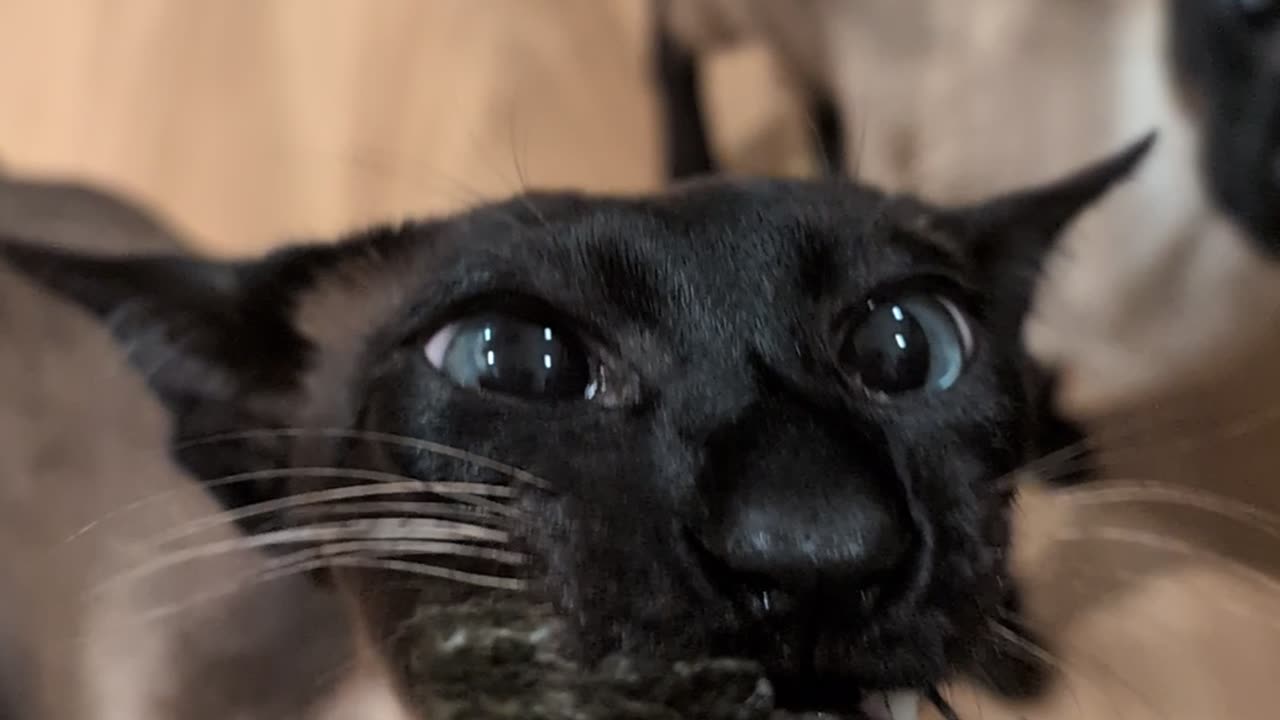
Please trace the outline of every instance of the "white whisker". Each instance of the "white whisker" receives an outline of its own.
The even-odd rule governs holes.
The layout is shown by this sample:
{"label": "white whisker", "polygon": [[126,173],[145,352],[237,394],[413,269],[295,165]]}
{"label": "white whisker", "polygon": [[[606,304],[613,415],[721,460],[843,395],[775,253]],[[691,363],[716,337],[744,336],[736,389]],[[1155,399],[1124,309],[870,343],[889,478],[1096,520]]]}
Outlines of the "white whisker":
{"label": "white whisker", "polygon": [[[1076,663],[1071,663],[1049,651],[1041,645],[1024,637],[997,619],[991,619],[987,625],[995,638],[1031,658],[1040,661],[1063,675],[1084,679],[1085,672]],[[1111,667],[1095,660],[1092,665],[1101,670],[1134,698],[1147,707],[1155,709],[1156,705],[1152,700],[1126,680]],[[1109,696],[1108,701],[1115,702]]]}
{"label": "white whisker", "polygon": [[1109,480],[1105,485],[1066,489],[1055,493],[1055,497],[1073,507],[1096,505],[1103,506],[1130,503],[1161,503],[1206,512],[1232,520],[1276,538],[1280,540],[1280,515],[1254,505],[1201,490],[1166,485],[1154,482],[1128,482],[1121,484]]}
{"label": "white whisker", "polygon": [[[375,484],[357,485],[302,492],[220,512],[179,526],[151,539],[156,543],[167,543],[215,527],[284,510],[302,508],[323,503],[332,503],[344,500],[410,493],[445,495],[464,492],[472,496],[485,494],[509,497],[512,493],[511,488],[472,483],[405,480],[398,480],[402,476],[365,471],[357,472],[364,477],[357,478],[343,473],[342,478],[376,480]],[[309,473],[305,477],[315,477]]]}
{"label": "white whisker", "polygon": [[524,579],[499,577],[422,564],[410,561],[374,558],[354,557],[342,557],[331,560],[331,564],[347,567],[390,570],[412,575],[424,576],[494,589],[512,591],[522,591],[527,589],[527,583]]}
{"label": "white whisker", "polygon": [[1231,569],[1235,573],[1273,592],[1280,592],[1280,581],[1229,556],[1201,547],[1189,542],[1157,533],[1130,528],[1114,527],[1101,527],[1084,530],[1062,530],[1054,533],[1054,539],[1063,542],[1079,542],[1102,541],[1138,546],[1173,554]]}
{"label": "white whisker", "polygon": [[495,524],[509,522],[512,517],[518,516],[520,511],[516,508],[472,495],[451,493],[450,497],[462,502],[387,501],[344,502],[340,504],[322,505],[307,508],[307,517],[332,516],[351,516],[360,517],[375,516],[432,517],[440,519],[463,520],[478,523],[491,522]]}
{"label": "white whisker", "polygon": [[[132,621],[141,624],[158,621],[205,603],[213,601],[253,585],[263,584],[317,570],[337,566],[403,571],[402,564],[416,568],[414,575],[428,575],[435,578],[509,591],[523,591],[527,583],[519,579],[459,571],[412,561],[388,560],[369,554],[369,550],[391,550],[383,541],[351,541],[310,548],[271,560],[263,567],[249,573],[243,573],[214,589],[192,594],[180,601],[132,613]],[[419,548],[415,545],[399,545],[395,552],[419,553]],[[512,557],[507,564],[520,565],[524,559],[520,557]]]}
{"label": "white whisker", "polygon": [[[313,479],[337,479],[360,480],[388,485],[396,483],[435,483],[436,489],[427,491],[436,494],[462,497],[477,496],[515,497],[515,489],[506,486],[480,483],[424,481],[400,474],[378,471],[323,466],[311,467],[276,468],[242,472],[201,482],[201,486],[209,489],[262,480],[306,478]],[[144,497],[108,512],[69,535],[63,542],[71,542],[113,519],[149,506],[169,497],[175,497],[191,490],[186,487],[178,487]]]}
{"label": "white whisker", "polygon": [[[137,581],[171,567],[192,561],[244,551],[300,543],[320,543],[344,540],[370,540],[382,521],[359,520],[314,525],[266,532],[247,537],[211,542],[167,553],[107,579],[90,591],[96,594],[109,586]],[[430,553],[474,556],[478,549],[461,543],[469,541],[504,543],[508,541],[507,533],[479,526],[438,520],[414,520],[411,524],[398,521],[394,534],[383,535],[378,541],[395,539],[406,540],[440,541]],[[497,560],[506,556],[495,554],[490,559]],[[425,547],[417,552],[427,553]]]}

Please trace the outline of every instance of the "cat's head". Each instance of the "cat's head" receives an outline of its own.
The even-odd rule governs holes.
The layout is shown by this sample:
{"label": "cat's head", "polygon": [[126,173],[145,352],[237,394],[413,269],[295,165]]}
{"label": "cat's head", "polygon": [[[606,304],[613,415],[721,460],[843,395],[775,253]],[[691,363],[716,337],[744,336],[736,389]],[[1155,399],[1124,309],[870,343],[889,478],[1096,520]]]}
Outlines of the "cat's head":
{"label": "cat's head", "polygon": [[[967,672],[1010,694],[1031,692],[1042,682],[1041,669],[1006,637],[1023,631],[1007,559],[1014,472],[1029,460],[1079,438],[1050,408],[1047,380],[1024,353],[1019,334],[1045,256],[1065,226],[1139,162],[1150,140],[1066,179],[967,209],[944,209],[843,181],[711,180],[645,198],[533,194],[443,220],[381,228],[329,245],[298,246],[253,262],[226,263],[166,257],[93,259],[6,241],[0,251],[11,263],[100,316],[173,414],[175,454],[263,543],[288,558],[305,546],[324,546],[324,577],[350,589],[375,631],[393,631],[417,605],[457,599],[456,589],[485,586],[545,598],[566,622],[578,656],[589,662],[617,652],[645,658],[741,657],[761,663],[788,705],[853,710],[870,692],[920,690]],[[387,568],[434,576],[402,591]]]}
{"label": "cat's head", "polygon": [[1261,249],[1280,254],[1280,0],[1169,0],[1171,66],[1188,110],[1199,127],[1202,157],[1209,191],[1228,216],[1238,222]]}

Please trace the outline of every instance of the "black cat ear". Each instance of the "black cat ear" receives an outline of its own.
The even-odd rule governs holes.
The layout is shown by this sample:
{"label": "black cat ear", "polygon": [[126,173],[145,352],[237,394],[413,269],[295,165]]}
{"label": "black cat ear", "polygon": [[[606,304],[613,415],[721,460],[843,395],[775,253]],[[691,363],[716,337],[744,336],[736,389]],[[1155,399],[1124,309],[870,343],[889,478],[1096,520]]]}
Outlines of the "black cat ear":
{"label": "black cat ear", "polygon": [[1150,151],[1157,139],[1157,133],[1152,131],[1122,150],[1056,181],[1000,197],[967,211],[974,229],[995,232],[1010,228],[1025,232],[1030,231],[1050,241],[1084,210],[1097,201],[1117,183],[1128,178]]}
{"label": "black cat ear", "polygon": [[[970,256],[984,278],[984,289],[991,299],[988,319],[1000,337],[1020,338],[1022,324],[1030,306],[1046,258],[1069,225],[1120,182],[1131,176],[1155,143],[1156,133],[1151,133],[1121,151],[1056,182],[1010,194],[952,215],[954,232],[962,239]],[[1084,430],[1056,410],[1055,375],[1037,367],[1027,374],[1027,398],[1034,416],[1033,452],[1049,453],[1070,447],[1076,449],[1071,473],[1057,472],[1052,480],[1059,485],[1088,481],[1093,475],[1093,461]]]}
{"label": "black cat ear", "polygon": [[1156,132],[1151,132],[1121,151],[1057,181],[1005,195],[979,205],[950,213],[949,218],[977,265],[994,285],[993,290],[1003,306],[1024,313],[1044,260],[1066,228],[1117,184],[1131,176],[1156,142]]}
{"label": "black cat ear", "polygon": [[87,310],[116,338],[132,363],[166,404],[183,409],[194,402],[230,402],[250,389],[260,390],[291,381],[289,364],[298,357],[299,342],[290,326],[280,300],[255,291],[256,264],[209,261],[177,256],[94,257],[9,239],[0,239],[0,259],[37,283]]}

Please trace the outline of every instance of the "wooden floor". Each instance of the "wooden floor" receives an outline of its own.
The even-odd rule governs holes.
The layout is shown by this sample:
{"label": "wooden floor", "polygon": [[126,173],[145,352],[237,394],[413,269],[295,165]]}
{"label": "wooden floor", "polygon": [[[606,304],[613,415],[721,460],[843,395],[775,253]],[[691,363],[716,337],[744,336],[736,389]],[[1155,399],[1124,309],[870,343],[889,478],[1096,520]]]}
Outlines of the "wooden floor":
{"label": "wooden floor", "polygon": [[[646,4],[640,0],[224,0],[213,4],[167,0],[78,0],[74,3],[9,0],[0,9],[0,128],[0,163],[21,171],[96,178],[116,184],[162,208],[212,252],[235,253],[265,248],[288,236],[331,234],[371,220],[451,209],[528,185],[630,190],[652,187],[657,180],[654,111],[645,80],[647,55]],[[758,122],[765,110],[739,107],[729,123],[729,133]],[[769,106],[768,92],[754,94],[761,109]]]}
{"label": "wooden floor", "polygon": [[[374,220],[442,211],[530,186],[568,186],[620,191],[652,188],[658,183],[656,111],[645,78],[648,44],[645,0],[6,0],[0,4],[0,168],[13,172],[95,179],[128,191],[159,209],[211,254],[239,254],[266,249],[289,237],[325,236]],[[1062,610],[1057,647],[1068,681],[1050,706],[1026,714],[1034,718],[1272,719],[1280,691],[1272,679],[1280,662],[1280,593],[1267,581],[1209,556],[1223,532],[1193,534],[1190,519],[1176,515],[1095,545],[1076,537],[1054,563],[1028,550],[1039,603]],[[773,169],[793,162],[802,138],[780,100],[786,93],[766,72],[763,56],[746,50],[725,62],[753,72],[723,72],[714,92],[733,110],[717,116],[722,147]],[[1272,498],[1274,442],[1244,432],[1187,450],[1175,429],[1141,452],[1148,477],[1201,476],[1207,485],[1253,502]],[[1279,393],[1252,394],[1246,379],[1269,376],[1269,364],[1260,360],[1224,387],[1232,398],[1211,407],[1182,406],[1199,423],[1227,427]],[[1226,544],[1273,556],[1275,521],[1255,512],[1256,531],[1241,531]],[[1133,582],[1151,544],[1185,561],[1142,582]],[[1047,548],[1039,523],[1051,521],[1034,506],[1027,512],[1029,548]],[[1198,555],[1193,563],[1156,532],[1184,532]],[[964,717],[1016,717],[987,699]],[[1112,596],[1089,595],[1101,585],[1124,587]],[[1089,531],[1096,539],[1105,525],[1094,522]]]}

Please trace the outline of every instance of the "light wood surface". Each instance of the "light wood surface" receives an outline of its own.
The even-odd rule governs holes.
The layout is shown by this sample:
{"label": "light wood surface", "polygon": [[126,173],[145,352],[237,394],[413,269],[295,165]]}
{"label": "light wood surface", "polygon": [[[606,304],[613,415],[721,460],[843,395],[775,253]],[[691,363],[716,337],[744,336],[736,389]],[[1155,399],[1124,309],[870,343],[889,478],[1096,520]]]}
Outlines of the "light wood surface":
{"label": "light wood surface", "polygon": [[221,0],[209,3],[166,0],[12,0],[0,6],[0,159],[17,170],[94,177],[134,192],[171,215],[212,252],[235,253],[263,249],[290,235],[330,234],[367,221],[456,207],[517,190],[524,184],[585,186],[623,190],[648,187],[655,181],[652,110],[640,86],[642,2],[447,0]]}

